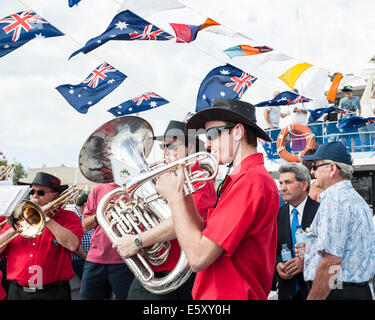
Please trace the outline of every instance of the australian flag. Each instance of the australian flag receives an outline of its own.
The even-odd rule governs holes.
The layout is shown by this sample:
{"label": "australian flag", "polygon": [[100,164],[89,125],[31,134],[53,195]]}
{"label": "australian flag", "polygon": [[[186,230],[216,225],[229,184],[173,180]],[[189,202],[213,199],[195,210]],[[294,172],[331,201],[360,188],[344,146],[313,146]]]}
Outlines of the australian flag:
{"label": "australian flag", "polygon": [[88,109],[114,90],[126,79],[126,75],[122,73],[107,63],[102,63],[99,67],[92,71],[92,73],[81,83],[77,85],[73,85],[67,84],[61,85],[56,88],[67,101],[72,106],[80,113],[87,113]]}
{"label": "australian flag", "polygon": [[98,36],[89,40],[84,47],[74,52],[69,58],[69,59],[81,52],[85,53],[85,54],[97,48],[110,40],[166,40],[173,39],[173,36],[158,28],[132,12],[128,10],[124,10],[116,15],[105,32]]}
{"label": "australian flag", "polygon": [[69,0],[69,7],[73,7],[74,5],[78,5],[78,3],[82,0]]}
{"label": "australian flag", "polygon": [[20,47],[32,39],[40,39],[50,37],[62,36],[65,35],[58,30],[41,17],[31,10],[15,13],[0,20],[0,57],[4,56],[14,50]]}
{"label": "australian flag", "polygon": [[126,101],[119,105],[108,110],[108,112],[112,113],[115,117],[117,117],[129,114],[150,110],[154,108],[159,107],[170,102],[157,94],[153,92],[147,92],[135,98]]}
{"label": "australian flag", "polygon": [[353,112],[334,106],[329,106],[331,107],[320,108],[313,110],[307,110],[310,112],[310,116],[309,117],[308,122],[313,122],[320,118],[323,114],[328,113],[334,112],[339,113],[351,113]]}
{"label": "australian flag", "polygon": [[306,103],[312,101],[312,100],[306,97],[298,95],[297,93],[292,92],[288,91],[284,91],[275,96],[272,100],[264,101],[259,103],[255,105],[256,107],[271,106],[277,106],[290,105],[300,103]]}
{"label": "australian flag", "polygon": [[212,100],[215,98],[240,99],[245,92],[257,79],[253,76],[244,72],[241,70],[229,64],[223,66],[217,67],[210,71],[202,82],[198,92],[196,106],[196,112],[206,109],[211,107]]}

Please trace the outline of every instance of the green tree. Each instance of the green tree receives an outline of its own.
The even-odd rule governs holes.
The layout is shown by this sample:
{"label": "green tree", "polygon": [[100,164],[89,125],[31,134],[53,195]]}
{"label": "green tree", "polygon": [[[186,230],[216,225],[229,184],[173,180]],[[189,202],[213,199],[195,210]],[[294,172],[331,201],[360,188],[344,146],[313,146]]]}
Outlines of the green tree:
{"label": "green tree", "polygon": [[[13,183],[14,185],[18,184],[19,180],[22,178],[26,177],[26,172],[24,168],[20,162],[16,162],[14,165],[13,172]],[[5,161],[1,160],[0,162],[0,166],[9,164]]]}

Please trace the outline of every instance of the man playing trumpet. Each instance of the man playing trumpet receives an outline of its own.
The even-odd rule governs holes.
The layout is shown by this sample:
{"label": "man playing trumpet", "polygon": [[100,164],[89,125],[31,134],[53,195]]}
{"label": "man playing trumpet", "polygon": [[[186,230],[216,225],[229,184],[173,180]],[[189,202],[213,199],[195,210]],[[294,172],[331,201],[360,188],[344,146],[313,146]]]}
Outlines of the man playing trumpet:
{"label": "man playing trumpet", "polygon": [[[46,213],[45,228],[42,234],[31,239],[19,236],[0,249],[0,259],[7,256],[7,277],[10,282],[8,300],[67,300],[71,299],[69,282],[74,276],[72,265],[72,252],[78,250],[83,233],[83,229],[80,220],[73,212],[60,209],[50,216]],[[58,198],[61,193],[69,187],[62,184],[59,178],[44,172],[38,172],[31,184],[30,199],[41,207]],[[15,235],[16,231],[8,224],[1,230],[0,243],[4,243],[8,239]]]}

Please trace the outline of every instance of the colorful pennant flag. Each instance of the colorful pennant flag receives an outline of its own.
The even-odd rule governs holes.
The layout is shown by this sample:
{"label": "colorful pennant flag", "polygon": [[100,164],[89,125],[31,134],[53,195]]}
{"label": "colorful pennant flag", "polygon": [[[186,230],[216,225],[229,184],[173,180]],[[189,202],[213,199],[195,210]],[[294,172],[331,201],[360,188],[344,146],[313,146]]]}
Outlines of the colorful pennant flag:
{"label": "colorful pennant flag", "polygon": [[273,106],[277,106],[290,105],[298,103],[306,103],[312,101],[312,100],[306,97],[298,95],[297,93],[292,92],[288,91],[284,91],[275,96],[272,100],[264,101],[259,103],[255,105],[256,107]]}
{"label": "colorful pennant flag", "polygon": [[266,46],[257,46],[253,47],[248,45],[237,45],[239,46],[234,46],[227,49],[222,52],[226,53],[232,60],[233,57],[242,56],[246,56],[259,54],[272,51],[273,49]]}
{"label": "colorful pennant flag", "polygon": [[309,68],[313,66],[307,63],[300,63],[302,64],[298,64],[290,68],[283,74],[278,78],[280,79],[286,83],[289,87],[293,89],[295,84],[295,83],[302,73]]}
{"label": "colorful pennant flag", "polygon": [[217,98],[240,99],[245,92],[257,79],[257,78],[227,63],[226,65],[217,67],[210,71],[204,79],[201,84],[197,95],[196,112],[205,109],[210,108],[213,99]]}
{"label": "colorful pennant flag", "polygon": [[169,40],[174,38],[174,37],[162,30],[154,26],[150,23],[128,10],[124,10],[116,15],[105,32],[98,36],[89,40],[84,47],[74,52],[69,58],[69,59],[81,52],[85,54],[97,48],[110,40]]}
{"label": "colorful pennant flag", "polygon": [[67,101],[74,108],[81,113],[87,113],[88,109],[94,105],[114,90],[124,81],[127,76],[116,69],[107,63],[103,63],[97,68],[81,83],[77,85],[73,85],[67,84],[61,85],[56,88],[59,92]]}
{"label": "colorful pennant flag", "polygon": [[341,81],[343,77],[343,74],[341,73],[335,73],[334,76],[334,80],[333,78],[332,83],[326,97],[327,97],[327,100],[333,103],[336,97],[338,88]]}
{"label": "colorful pennant flag", "polygon": [[175,32],[177,40],[175,41],[178,43],[188,43],[194,41],[196,38],[198,31],[202,30],[211,26],[217,25],[221,25],[220,24],[213,20],[209,18],[207,18],[205,22],[203,24],[199,25],[190,25],[184,24],[170,23]]}
{"label": "colorful pennant flag", "polygon": [[73,7],[74,5],[78,5],[78,3],[82,0],[69,0],[69,7]]}
{"label": "colorful pennant flag", "polygon": [[126,115],[149,110],[157,108],[170,102],[157,94],[153,92],[147,92],[135,98],[126,101],[119,105],[108,110],[108,112],[112,113],[115,117]]}
{"label": "colorful pennant flag", "polygon": [[6,17],[0,20],[0,57],[4,56],[7,54],[20,47],[29,41],[35,39],[40,39],[50,37],[62,36],[65,34],[62,33],[37,14],[31,10],[29,11],[23,11]]}

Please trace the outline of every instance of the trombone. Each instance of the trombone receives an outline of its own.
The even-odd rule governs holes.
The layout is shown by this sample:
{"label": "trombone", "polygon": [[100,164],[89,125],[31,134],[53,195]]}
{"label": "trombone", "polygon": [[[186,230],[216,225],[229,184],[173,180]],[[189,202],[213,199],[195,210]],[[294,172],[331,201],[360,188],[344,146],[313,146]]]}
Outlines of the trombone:
{"label": "trombone", "polygon": [[82,188],[77,188],[77,186],[72,186],[66,190],[56,199],[43,206],[38,206],[35,202],[25,199],[20,202],[12,213],[7,219],[0,223],[0,229],[5,223],[9,223],[16,232],[15,234],[0,244],[0,248],[5,246],[19,235],[26,238],[34,238],[42,234],[46,225],[46,216],[52,215],[68,204],[72,204],[82,191]]}

